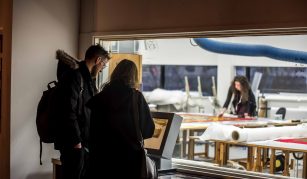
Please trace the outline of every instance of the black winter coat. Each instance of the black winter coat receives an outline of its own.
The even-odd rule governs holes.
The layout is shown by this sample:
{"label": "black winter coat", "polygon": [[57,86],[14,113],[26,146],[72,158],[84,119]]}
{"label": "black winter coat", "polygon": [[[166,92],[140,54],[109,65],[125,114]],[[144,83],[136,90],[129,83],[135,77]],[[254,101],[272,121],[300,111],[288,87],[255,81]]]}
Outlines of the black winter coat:
{"label": "black winter coat", "polygon": [[[132,102],[133,92],[137,93],[139,113],[139,124],[142,135],[144,139],[152,137],[154,130],[154,123],[150,113],[148,105],[143,97],[142,93],[126,85],[120,81],[114,81],[105,86],[103,90],[97,95],[92,98],[87,105],[89,106],[92,111],[91,121],[90,142],[90,171],[93,176],[100,176],[102,173],[105,177],[110,175],[108,173],[114,178],[130,178],[137,179],[140,172],[140,149],[128,142],[129,140],[134,141],[137,145],[137,139],[133,116],[133,104]],[[116,173],[113,171],[119,171]]]}
{"label": "black winter coat", "polygon": [[[77,144],[81,142],[83,146],[88,147],[89,136],[90,118],[90,111],[85,105],[94,95],[97,91],[94,82],[86,65],[85,62],[81,62],[79,68],[75,70],[69,71],[62,76],[59,80],[58,90],[59,94],[58,99],[59,108],[58,106],[59,114],[57,124],[57,136],[55,144],[55,149],[63,149],[64,147],[73,148]],[[81,80],[83,80],[83,89],[81,93]]]}
{"label": "black winter coat", "polygon": [[[232,103],[234,110],[234,114],[238,115],[240,117],[244,117],[244,113],[248,113],[249,116],[255,116],[256,104],[255,97],[251,89],[250,88],[248,92],[249,94],[248,101],[244,102],[240,102],[240,93],[234,93],[234,97],[232,101]],[[228,108],[229,105],[233,94],[232,88],[230,87],[228,91],[227,98],[223,106],[224,108]]]}

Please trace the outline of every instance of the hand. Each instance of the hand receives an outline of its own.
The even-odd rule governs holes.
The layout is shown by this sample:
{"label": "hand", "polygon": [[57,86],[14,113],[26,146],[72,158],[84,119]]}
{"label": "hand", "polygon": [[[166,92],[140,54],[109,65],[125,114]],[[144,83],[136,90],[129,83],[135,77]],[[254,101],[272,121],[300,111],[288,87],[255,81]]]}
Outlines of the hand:
{"label": "hand", "polygon": [[98,65],[93,66],[91,73],[92,78],[97,78],[98,75],[102,69],[103,66],[102,63],[100,64],[96,64]]}
{"label": "hand", "polygon": [[251,115],[250,117],[248,113],[244,113],[244,118],[251,118]]}
{"label": "hand", "polygon": [[219,113],[218,117],[223,117],[223,116],[227,109],[226,108],[222,108],[220,113]]}
{"label": "hand", "polygon": [[79,149],[83,148],[82,147],[81,142],[79,143],[78,144],[74,146],[74,148]]}

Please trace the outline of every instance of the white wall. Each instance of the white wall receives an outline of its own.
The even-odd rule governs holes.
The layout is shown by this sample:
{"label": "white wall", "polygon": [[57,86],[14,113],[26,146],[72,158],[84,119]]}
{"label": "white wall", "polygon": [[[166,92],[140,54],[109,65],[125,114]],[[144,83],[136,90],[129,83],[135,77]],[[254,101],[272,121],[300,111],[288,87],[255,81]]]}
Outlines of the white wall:
{"label": "white wall", "polygon": [[[293,67],[302,66],[306,67],[306,65],[276,60],[264,57],[250,57],[244,56],[226,55],[214,53],[204,50],[197,46],[192,46],[189,38],[184,38],[180,39],[162,39],[154,40],[156,48],[149,50],[144,48],[146,47],[142,44],[140,52],[143,56],[143,64],[160,64],[195,65],[218,65],[218,78],[217,82],[218,90],[218,98],[222,104],[226,98],[228,88],[231,81],[233,79],[235,66],[260,66]],[[307,51],[306,43],[307,39],[306,35],[293,35],[291,36],[268,36],[246,37],[234,37],[213,39],[219,41],[249,44],[255,44],[268,45],[276,47],[302,51]]]}
{"label": "white wall", "polygon": [[77,56],[79,29],[79,1],[73,0],[45,0],[41,1],[35,0],[14,0],[13,5],[13,34],[12,57],[12,75],[11,112],[11,179],[38,179],[51,178],[52,167],[51,162],[51,157],[59,154],[53,150],[53,145],[45,145],[43,148],[43,165],[39,166],[39,139],[37,134],[35,125],[36,109],[38,102],[49,81],[56,79],[56,69],[55,50],[62,49],[73,56]]}

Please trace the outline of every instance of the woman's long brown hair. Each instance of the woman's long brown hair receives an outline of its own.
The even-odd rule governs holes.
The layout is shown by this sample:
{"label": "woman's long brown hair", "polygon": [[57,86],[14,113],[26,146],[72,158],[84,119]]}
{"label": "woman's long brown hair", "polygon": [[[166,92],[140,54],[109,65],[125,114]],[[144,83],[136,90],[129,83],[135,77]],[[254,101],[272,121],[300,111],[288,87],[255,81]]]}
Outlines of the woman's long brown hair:
{"label": "woman's long brown hair", "polygon": [[[249,94],[250,86],[248,81],[246,77],[244,76],[236,76],[232,82],[232,87],[231,85],[233,93],[240,95],[242,95],[242,102],[247,102],[249,98]],[[241,92],[236,89],[235,86],[235,82],[239,82],[241,86]]]}
{"label": "woman's long brown hair", "polygon": [[137,87],[138,79],[138,74],[137,67],[134,62],[130,61],[132,60],[125,59],[121,61],[120,62],[116,67],[111,75],[110,82],[114,81],[115,80],[120,80],[126,84],[133,88],[135,88]]}

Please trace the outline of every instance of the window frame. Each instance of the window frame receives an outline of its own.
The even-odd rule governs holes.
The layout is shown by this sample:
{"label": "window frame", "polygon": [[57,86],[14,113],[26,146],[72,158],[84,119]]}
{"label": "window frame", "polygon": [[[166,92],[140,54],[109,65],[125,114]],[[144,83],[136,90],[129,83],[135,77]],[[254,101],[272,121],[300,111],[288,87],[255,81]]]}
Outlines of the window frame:
{"label": "window frame", "polygon": [[[127,40],[140,40],[155,39],[178,38],[193,38],[202,37],[211,38],[230,37],[253,36],[258,36],[281,35],[307,35],[307,27],[291,27],[289,28],[278,28],[256,29],[232,30],[207,31],[191,32],[186,32],[166,33],[144,34],[137,34],[135,33],[119,35],[105,35],[98,33],[92,33],[92,42],[94,42],[94,39],[98,37],[104,41]],[[197,165],[197,161],[192,161],[185,159],[179,159],[173,158],[173,164],[176,168],[186,170],[191,172],[195,172],[195,170],[199,170],[199,167]],[[252,173],[253,177],[258,176],[261,178],[266,178],[268,174],[258,173]],[[220,172],[221,171],[229,170],[226,168],[221,168]],[[244,173],[251,175],[251,173],[242,171]],[[269,175],[270,177],[275,178],[275,175]],[[183,165],[183,163],[190,163],[187,165]],[[237,172],[242,172],[239,170],[234,170]],[[282,176],[276,176],[276,178],[280,178]]]}

